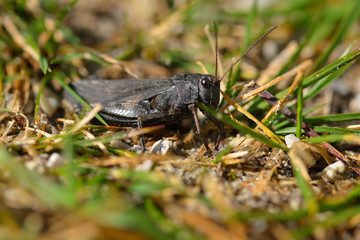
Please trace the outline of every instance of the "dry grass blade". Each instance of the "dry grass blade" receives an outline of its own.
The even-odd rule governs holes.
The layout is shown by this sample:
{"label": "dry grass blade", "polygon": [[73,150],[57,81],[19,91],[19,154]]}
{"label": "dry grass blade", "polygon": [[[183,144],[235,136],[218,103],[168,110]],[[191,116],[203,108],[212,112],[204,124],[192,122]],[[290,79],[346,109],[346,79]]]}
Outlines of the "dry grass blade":
{"label": "dry grass blade", "polygon": [[161,161],[163,162],[159,162],[159,164],[170,164],[176,166],[193,165],[201,166],[212,167],[218,167],[218,164],[202,162],[188,161]]}
{"label": "dry grass blade", "polygon": [[259,175],[258,179],[259,180],[254,183],[254,191],[253,189],[254,196],[256,196],[257,197],[266,192],[269,185],[271,181],[272,176],[275,175],[278,166],[273,166],[269,172],[264,170],[261,171]]}
{"label": "dry grass blade", "polygon": [[133,129],[126,135],[130,138],[144,134],[150,133],[157,130],[161,129],[165,127],[164,125],[157,125],[159,126],[155,126],[145,127],[141,129]]}
{"label": "dry grass blade", "polygon": [[36,128],[29,127],[28,129],[31,131],[38,133],[40,136],[42,135],[48,138],[51,137],[55,136],[52,134],[50,134],[46,132]]}
{"label": "dry grass blade", "polygon": [[74,133],[81,129],[83,126],[90,122],[101,109],[102,107],[100,103],[98,104],[96,104],[91,111],[87,113],[85,117],[74,126],[68,133]]}
{"label": "dry grass blade", "polygon": [[345,127],[347,128],[348,129],[360,130],[360,125],[350,125]]}
{"label": "dry grass blade", "polygon": [[147,31],[147,41],[154,40],[166,39],[173,28],[178,24],[182,22],[185,16],[184,17],[184,12],[190,7],[192,3],[184,3],[183,6],[176,11],[170,14]]}
{"label": "dry grass blade", "polygon": [[[295,77],[295,78],[290,87],[286,93],[270,110],[262,120],[261,122],[263,123],[267,121],[271,116],[281,112],[281,111],[285,106],[287,102],[289,97],[297,86],[298,86],[303,76],[303,72],[301,71],[299,71]],[[258,129],[261,126],[257,126]]]}
{"label": "dry grass blade", "polygon": [[281,67],[285,65],[285,64],[292,56],[297,50],[299,46],[298,47],[298,42],[292,41],[272,60],[271,61],[266,68],[261,74],[257,80],[258,85],[263,85],[270,81],[270,79],[274,77],[281,69]]}
{"label": "dry grass blade", "polygon": [[25,119],[26,124],[25,125],[25,129],[24,133],[23,140],[27,137],[29,130],[29,120],[26,116],[25,114],[21,113],[19,113],[20,116]]}
{"label": "dry grass blade", "polygon": [[200,66],[202,70],[203,73],[208,74],[209,74],[209,73],[205,67],[202,62],[198,61],[196,61],[196,64]]}
{"label": "dry grass blade", "polygon": [[114,58],[107,54],[101,53],[100,53],[93,51],[94,54],[105,61],[112,64],[117,64],[121,66],[128,75],[134,77],[136,79],[138,79],[140,77],[130,69],[120,61]]}
{"label": "dry grass blade", "polygon": [[343,139],[346,141],[352,142],[356,142],[356,143],[360,144],[360,136],[352,134],[347,134],[343,136]]}
{"label": "dry grass blade", "polygon": [[10,16],[6,15],[7,16],[3,16],[2,20],[4,28],[6,29],[13,39],[15,43],[27,53],[37,62],[39,62],[40,58],[39,54],[35,51],[35,49],[30,46],[25,40],[21,34],[12,20]]}
{"label": "dry grass blade", "polygon": [[180,158],[178,156],[167,155],[165,159],[164,156],[158,154],[140,155],[134,155],[129,153],[123,152],[124,156],[122,157],[113,157],[115,156],[110,157],[98,158],[89,160],[89,164],[90,163],[96,166],[107,167],[120,166],[124,166],[132,168],[140,165],[146,161],[150,161],[154,163],[164,165],[169,164],[174,165],[195,165],[215,167],[217,166],[216,164],[204,163],[186,161],[180,160],[175,160]]}
{"label": "dry grass blade", "polygon": [[285,145],[279,138],[276,134],[275,134],[268,128],[263,124],[256,118],[242,107],[238,104],[230,99],[228,95],[222,91],[221,92],[222,94],[225,99],[238,111],[243,114],[250,119],[256,123],[259,127],[269,138],[282,145],[285,146]]}
{"label": "dry grass blade", "polygon": [[[110,154],[109,153],[106,147],[103,143],[99,141],[95,141],[94,144],[98,146],[103,152],[106,155]],[[84,130],[80,131],[88,138],[91,139],[95,139],[95,136],[89,132]]]}
{"label": "dry grass blade", "polygon": [[185,211],[184,211],[180,213],[183,222],[197,230],[212,240],[234,240],[241,239],[236,236],[235,236],[230,232],[226,229],[218,225],[218,224],[211,220],[206,218],[200,214],[196,213],[192,213]]}
{"label": "dry grass blade", "polygon": [[[267,89],[279,83],[280,82],[285,80],[293,76],[299,72],[304,72],[311,66],[313,61],[311,60],[307,60],[301,63],[297,66],[285,73],[266,84],[249,92],[244,94],[235,100],[235,102],[239,102],[249,98],[261,92],[262,91]],[[252,83],[248,83],[251,85],[252,85]]]}

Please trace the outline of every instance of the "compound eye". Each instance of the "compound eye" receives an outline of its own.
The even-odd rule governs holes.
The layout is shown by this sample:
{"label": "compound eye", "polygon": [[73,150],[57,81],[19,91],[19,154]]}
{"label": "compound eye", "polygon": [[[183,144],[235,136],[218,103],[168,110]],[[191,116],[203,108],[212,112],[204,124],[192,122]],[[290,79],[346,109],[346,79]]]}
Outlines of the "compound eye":
{"label": "compound eye", "polygon": [[210,88],[211,84],[211,82],[209,78],[206,77],[202,79],[201,82],[202,86],[206,88]]}

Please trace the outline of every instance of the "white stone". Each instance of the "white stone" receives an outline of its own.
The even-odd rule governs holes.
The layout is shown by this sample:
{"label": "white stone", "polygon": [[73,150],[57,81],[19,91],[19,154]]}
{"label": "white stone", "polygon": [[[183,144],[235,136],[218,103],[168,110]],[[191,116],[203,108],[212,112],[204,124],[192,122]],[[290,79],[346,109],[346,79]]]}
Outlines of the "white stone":
{"label": "white stone", "polygon": [[63,166],[64,162],[64,160],[62,156],[58,153],[54,152],[55,153],[52,153],[45,165],[48,168],[52,170],[56,169],[62,166]]}
{"label": "white stone", "polygon": [[285,142],[288,148],[291,148],[294,142],[299,142],[300,140],[293,134],[289,134],[285,136]]}
{"label": "white stone", "polygon": [[322,172],[322,176],[323,180],[328,182],[333,183],[338,179],[342,179],[343,176],[347,168],[345,164],[340,161],[337,161],[333,163],[324,168]]}

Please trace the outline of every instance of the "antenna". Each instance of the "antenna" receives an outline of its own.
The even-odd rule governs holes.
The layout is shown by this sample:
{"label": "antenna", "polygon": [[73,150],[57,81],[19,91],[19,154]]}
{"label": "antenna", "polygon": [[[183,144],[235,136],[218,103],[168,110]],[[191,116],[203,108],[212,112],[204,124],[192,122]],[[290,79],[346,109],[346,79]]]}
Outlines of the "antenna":
{"label": "antenna", "polygon": [[[278,27],[276,26],[269,30],[263,35],[254,43],[238,58],[235,62],[231,64],[231,65],[221,78],[217,81],[221,81],[227,75],[231,68],[232,68],[237,64],[238,64],[241,59],[256,45],[271,32]],[[217,70],[218,69],[214,70],[217,71]],[[217,56],[216,59],[217,61]],[[217,66],[216,67],[217,69]],[[216,75],[215,76],[216,78]]]}
{"label": "antenna", "polygon": [[214,83],[217,82],[218,74],[218,39],[217,26],[215,21],[214,20],[214,24],[215,38],[215,72],[214,77],[215,75]]}

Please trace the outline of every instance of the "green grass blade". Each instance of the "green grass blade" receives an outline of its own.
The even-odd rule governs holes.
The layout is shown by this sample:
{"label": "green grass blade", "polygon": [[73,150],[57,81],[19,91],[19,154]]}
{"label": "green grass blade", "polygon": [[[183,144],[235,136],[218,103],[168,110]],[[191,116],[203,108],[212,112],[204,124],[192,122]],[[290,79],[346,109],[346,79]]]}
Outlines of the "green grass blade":
{"label": "green grass blade", "polygon": [[39,62],[40,68],[44,74],[46,74],[48,70],[49,66],[48,60],[42,55],[40,55],[39,58]]}
{"label": "green grass blade", "polygon": [[[360,56],[360,50],[356,50],[356,51],[350,53],[334,62],[314,73],[307,77],[303,79],[303,87],[304,89],[319,81],[329,75],[330,75],[334,74],[345,66],[350,63],[356,59]],[[251,106],[251,108],[265,109],[269,104],[265,102],[261,102],[255,106]],[[274,95],[278,98],[278,99],[284,96],[288,89],[286,89]]]}
{"label": "green grass blade", "polygon": [[93,213],[94,221],[98,222],[103,225],[110,227],[122,229],[135,230],[144,233],[149,236],[153,239],[166,240],[170,240],[175,239],[171,235],[166,233],[160,229],[158,225],[156,225],[147,213],[143,210],[139,208],[133,208],[122,212],[98,211]]}
{"label": "green grass blade", "polygon": [[315,125],[319,125],[327,123],[340,122],[351,121],[360,120],[360,113],[345,113],[341,114],[336,114],[321,116],[317,116],[307,117],[305,120],[306,123]]}
{"label": "green grass blade", "polygon": [[233,148],[234,147],[228,146],[220,153],[216,155],[218,156],[216,156],[215,160],[212,161],[212,163],[218,163],[223,156],[230,152]]}
{"label": "green grass blade", "polygon": [[265,136],[259,133],[248,127],[242,126],[233,121],[229,116],[220,113],[204,105],[199,105],[200,108],[208,112],[218,119],[218,120],[222,121],[233,128],[250,135],[250,136],[263,142],[269,146],[272,147],[279,148],[285,151],[289,151],[287,150],[289,149],[279,144],[272,141]]}
{"label": "green grass blade", "polygon": [[[287,117],[283,116],[279,116],[279,120],[283,120],[272,127],[275,129],[281,129],[286,126],[290,124],[292,124],[293,123],[289,120],[285,118]],[[305,116],[310,113],[326,105],[326,103],[322,103],[324,104],[320,104],[307,110],[303,112],[303,116]]]}
{"label": "green grass blade", "polygon": [[29,170],[21,163],[11,155],[4,149],[0,146],[0,168],[4,171],[8,171],[11,173],[11,177],[22,186],[34,193],[40,199],[45,203],[51,208],[69,207],[71,208],[75,206],[77,202],[76,197],[72,195],[67,194],[67,191],[60,185],[35,172]]}
{"label": "green grass blade", "polygon": [[[248,15],[247,14],[246,27],[246,31],[245,36],[242,47],[241,52],[245,52],[249,45],[250,45],[252,29],[255,19],[256,21],[257,9],[257,0],[253,2],[252,8]],[[228,79],[229,79],[226,84],[226,89],[225,94],[226,92],[229,96],[233,96],[233,94],[238,91],[234,91],[230,90],[234,85],[238,79],[240,75],[241,69],[240,70],[240,65],[239,63],[234,72],[232,68],[230,72],[229,71]]]}
{"label": "green grass blade", "polygon": [[313,69],[316,69],[325,63],[329,56],[335,48],[347,34],[347,32],[358,17],[359,16],[360,8],[360,0],[356,0],[354,6],[349,10],[352,11],[348,14],[344,14],[344,18],[340,25],[340,26],[334,35],[332,35],[331,41],[329,45],[326,50],[322,52],[322,53],[318,58],[315,63]]}
{"label": "green grass blade", "polygon": [[331,143],[332,142],[339,142],[344,140],[347,136],[348,135],[340,134],[328,134],[330,135],[326,135],[317,137],[313,137],[306,139],[302,140],[305,142],[311,143],[315,144],[325,142]]}
{"label": "green grass blade", "polygon": [[4,81],[3,62],[2,58],[0,58],[0,106],[3,106],[4,95],[4,91],[3,86]]}
{"label": "green grass blade", "polygon": [[40,101],[42,93],[46,85],[52,77],[52,74],[49,74],[45,76],[42,81],[37,95],[36,98],[34,112],[34,118],[35,124],[38,124],[40,117],[39,118],[40,105]]}
{"label": "green grass blade", "polygon": [[60,11],[59,12],[56,18],[56,19],[58,22],[62,22],[68,13],[71,9],[78,1],[79,0],[74,0],[70,2]]}
{"label": "green grass blade", "polygon": [[[306,100],[313,98],[313,97],[318,95],[324,88],[337,79],[350,67],[355,63],[353,61],[338,71],[331,75],[327,76],[316,83],[315,84],[307,93],[305,97],[305,101]],[[351,46],[349,46],[344,55],[347,55],[349,52],[351,48]]]}
{"label": "green grass blade", "polygon": [[252,28],[257,15],[257,9],[258,1],[256,0],[253,3],[252,8],[247,17],[246,22],[246,32],[242,47],[242,51],[240,52],[245,52],[248,46],[250,45]]}
{"label": "green grass blade", "polygon": [[338,71],[351,62],[356,59],[360,56],[360,50],[355,50],[357,51],[352,52],[332,63],[323,68],[316,72],[305,78],[303,82],[303,87],[306,88],[313,84],[317,82],[321,79],[331,74],[333,74]]}
{"label": "green grass blade", "polygon": [[299,82],[298,94],[297,115],[297,122],[296,135],[298,139],[301,139],[302,128],[303,122],[303,103],[304,99],[303,98],[303,94],[302,81]]}
{"label": "green grass blade", "polygon": [[309,41],[312,37],[315,32],[316,34],[316,31],[318,27],[319,20],[318,18],[314,20],[313,20],[307,31],[304,36],[302,41],[301,41],[297,50],[291,57],[288,61],[288,62],[284,64],[284,65],[276,76],[278,76],[284,73],[288,70],[290,66],[292,66],[297,59],[301,52],[307,45]]}
{"label": "green grass blade", "polygon": [[245,222],[257,220],[275,221],[286,222],[295,220],[303,218],[307,216],[308,216],[308,210],[304,209],[299,210],[291,211],[293,210],[287,210],[276,213],[271,213],[268,211],[263,211],[255,210],[247,212],[240,212],[236,213],[236,217],[241,221]]}
{"label": "green grass blade", "polygon": [[298,228],[292,232],[292,234],[295,238],[299,239],[303,239],[313,233],[316,229],[320,229],[324,230],[332,227],[336,225],[339,225],[347,221],[351,218],[359,214],[360,214],[360,207],[359,205],[355,205],[353,206],[342,210],[337,212],[333,212],[325,217],[325,219],[321,219],[321,221],[313,222],[303,227]]}
{"label": "green grass blade", "polygon": [[[315,132],[320,133],[336,133],[340,134],[353,133],[360,133],[360,130],[352,129],[341,128],[333,127],[328,127],[316,126],[313,128]],[[288,127],[286,128],[280,129],[275,131],[276,134],[295,134],[296,132],[296,127]],[[304,131],[301,132],[304,133]]]}
{"label": "green grass blade", "polygon": [[9,109],[0,107],[0,112],[6,112],[10,114],[15,114],[14,111],[13,111]]}
{"label": "green grass blade", "polygon": [[297,157],[293,157],[296,156],[295,149],[291,149],[289,153],[290,158],[293,172],[294,176],[297,181],[298,186],[301,191],[302,195],[306,202],[307,208],[310,215],[317,213],[319,209],[319,206],[314,193],[311,185],[305,178],[305,177],[300,169],[301,169],[301,162],[298,162],[302,160]]}
{"label": "green grass blade", "polygon": [[[55,77],[64,89],[70,93],[73,97],[83,105],[86,110],[91,111],[91,106],[84,100],[71,88],[64,82],[63,77],[61,77],[61,74],[54,74]],[[108,125],[102,117],[98,114],[95,115],[95,116],[100,122],[106,126],[108,126]]]}

